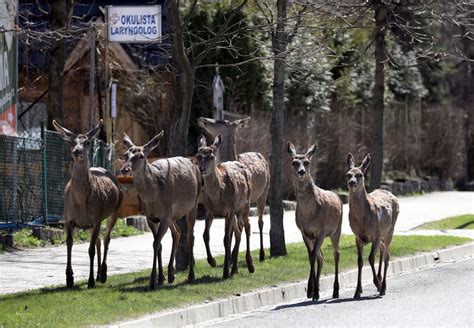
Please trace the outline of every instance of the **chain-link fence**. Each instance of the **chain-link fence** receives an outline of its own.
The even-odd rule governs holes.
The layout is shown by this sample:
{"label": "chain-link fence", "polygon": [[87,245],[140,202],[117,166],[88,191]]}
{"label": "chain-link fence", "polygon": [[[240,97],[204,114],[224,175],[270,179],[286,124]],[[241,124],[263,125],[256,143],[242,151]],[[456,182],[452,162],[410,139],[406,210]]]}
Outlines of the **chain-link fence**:
{"label": "chain-link fence", "polygon": [[[23,138],[0,135],[0,226],[6,227],[31,223],[47,223],[58,222],[63,219],[64,189],[72,171],[72,162],[69,145],[55,132],[43,130],[41,138]],[[113,159],[108,145],[95,139],[89,150],[89,159],[92,166],[100,166],[110,170],[112,167]]]}

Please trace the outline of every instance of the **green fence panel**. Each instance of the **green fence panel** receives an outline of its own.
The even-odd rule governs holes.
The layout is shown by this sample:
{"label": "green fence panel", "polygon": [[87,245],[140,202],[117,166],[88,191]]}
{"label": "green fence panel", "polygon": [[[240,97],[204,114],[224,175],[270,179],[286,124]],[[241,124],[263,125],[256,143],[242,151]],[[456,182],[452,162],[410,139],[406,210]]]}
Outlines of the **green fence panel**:
{"label": "green fence panel", "polygon": [[[23,138],[0,135],[0,223],[29,223],[33,221],[43,223],[62,220],[64,209],[64,192],[65,186],[70,177],[72,169],[72,161],[70,153],[70,147],[56,132],[44,130],[41,138]],[[92,166],[99,166],[111,170],[114,159],[110,152],[110,146],[96,139],[91,145],[89,151],[89,158]]]}

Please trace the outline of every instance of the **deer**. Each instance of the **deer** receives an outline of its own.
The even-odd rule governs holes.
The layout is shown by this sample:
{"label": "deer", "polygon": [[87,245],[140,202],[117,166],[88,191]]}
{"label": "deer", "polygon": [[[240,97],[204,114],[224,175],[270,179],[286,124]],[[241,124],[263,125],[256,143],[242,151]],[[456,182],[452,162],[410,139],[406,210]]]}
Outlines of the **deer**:
{"label": "deer", "polygon": [[[317,144],[314,144],[308,148],[305,154],[297,154],[295,147],[290,141],[286,146],[292,162],[292,171],[297,204],[295,216],[297,226],[301,232],[308,254],[310,265],[310,273],[307,286],[307,297],[316,302],[319,298],[319,284],[320,276],[323,265],[323,257],[321,249],[322,244],[325,238],[329,237],[332,245],[335,267],[335,276],[333,288],[333,298],[339,298],[338,268],[339,264],[339,244],[341,232],[342,216],[342,202],[336,193],[318,188],[310,174],[310,165],[317,148]],[[317,261],[317,268],[315,276],[315,261]]]}
{"label": "deer", "polygon": [[[250,118],[249,117],[231,122],[226,120],[217,120],[201,117],[198,120],[198,125],[208,133],[213,138],[220,134],[222,136],[225,147],[221,147],[219,154],[221,162],[232,161],[238,161],[245,165],[250,173],[250,177],[252,188],[250,197],[251,203],[256,203],[258,215],[258,223],[260,235],[260,246],[259,261],[265,261],[265,253],[263,243],[263,216],[269,188],[270,175],[269,166],[263,155],[257,152],[248,152],[237,155],[236,151],[235,138],[237,129],[243,127]],[[209,245],[209,231],[214,217],[207,215],[203,237],[205,243],[208,263],[212,266],[215,266],[215,261],[211,253]],[[244,227],[247,238],[247,243],[250,233],[250,223]]]}
{"label": "deer", "polygon": [[[223,271],[223,279],[227,279],[232,275],[238,272],[238,261],[239,247],[241,239],[242,228],[248,225],[248,217],[250,205],[251,183],[249,170],[245,165],[237,161],[230,161],[216,164],[216,156],[218,149],[222,142],[221,135],[216,136],[212,144],[208,147],[205,137],[201,135],[198,142],[198,151],[195,158],[203,179],[203,203],[209,216],[213,218],[215,214],[222,215],[225,219],[225,228],[224,241],[225,255]],[[246,264],[250,273],[254,272],[253,260],[250,251],[250,245],[247,238]],[[231,255],[231,241],[233,232],[235,236],[235,244]],[[229,274],[229,262],[232,261],[232,270]]]}
{"label": "deer", "polygon": [[[98,268],[97,273],[97,281],[105,283],[107,279],[107,256],[110,240],[110,234],[118,218],[118,212],[122,202],[123,194],[120,184],[112,174],[103,168],[95,167],[90,167],[88,156],[89,145],[98,134],[103,124],[102,118],[97,125],[85,134],[76,134],[63,127],[54,120],[53,125],[61,137],[70,145],[73,162],[71,178],[66,185],[64,197],[64,227],[66,235],[67,253],[66,284],[69,289],[74,287],[74,275],[71,262],[71,257],[73,242],[73,233],[75,228],[86,229],[91,229],[91,237],[88,251],[90,260],[90,271],[88,281],[88,288],[95,288],[94,271],[94,265],[95,249],[97,249]],[[104,239],[103,261],[101,263],[101,242],[99,235],[101,222],[108,217]]]}
{"label": "deer", "polygon": [[[149,288],[153,290],[164,283],[164,276],[161,258],[162,240],[169,227],[171,229],[173,244],[168,270],[168,282],[172,283],[174,279],[174,260],[179,240],[179,232],[175,222],[186,215],[188,231],[189,256],[189,270],[187,280],[190,284],[195,281],[193,248],[194,244],[194,228],[199,197],[201,193],[201,175],[197,167],[190,159],[183,157],[174,157],[156,160],[149,164],[147,159],[152,150],[158,146],[163,134],[163,130],[142,146],[136,146],[128,135],[124,134],[122,141],[127,148],[124,157],[124,162],[120,172],[125,175],[133,173],[133,181],[143,205],[147,221],[154,238],[153,247],[154,253],[152,269],[149,284]],[[157,281],[156,263],[158,257],[158,279]]]}
{"label": "deer", "polygon": [[[347,159],[347,169],[346,178],[349,191],[349,220],[350,226],[356,238],[356,243],[358,258],[358,280],[354,298],[359,299],[362,293],[361,278],[363,263],[363,249],[365,244],[371,242],[371,249],[369,257],[369,261],[373,275],[373,281],[381,297],[386,294],[386,278],[390,255],[389,250],[393,235],[396,222],[399,212],[399,201],[393,194],[385,190],[377,189],[367,194],[364,182],[364,176],[371,162],[371,154],[367,154],[360,166],[356,167],[354,156],[349,152]],[[378,249],[380,249],[380,258],[378,272],[376,275],[375,264],[375,257]],[[383,281],[381,275],[382,261],[384,261],[384,266]]]}

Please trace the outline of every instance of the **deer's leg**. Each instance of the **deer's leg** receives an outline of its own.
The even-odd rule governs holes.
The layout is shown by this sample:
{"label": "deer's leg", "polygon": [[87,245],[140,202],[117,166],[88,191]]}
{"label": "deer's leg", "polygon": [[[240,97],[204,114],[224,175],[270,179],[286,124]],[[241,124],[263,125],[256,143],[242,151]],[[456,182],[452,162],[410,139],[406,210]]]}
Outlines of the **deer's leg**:
{"label": "deer's leg", "polygon": [[246,261],[247,267],[249,272],[252,273],[255,271],[253,263],[253,261],[250,249],[251,249],[250,243],[251,227],[249,220],[249,208],[248,208],[244,211],[243,216],[243,220],[246,236]]}
{"label": "deer's leg", "polygon": [[265,254],[263,242],[263,227],[264,225],[263,216],[265,208],[265,204],[267,196],[266,192],[265,195],[260,198],[257,203],[258,217],[258,222],[260,241],[260,246],[259,261],[264,261],[265,259]]}
{"label": "deer's leg", "polygon": [[101,265],[100,274],[100,279],[98,279],[101,283],[105,283],[107,279],[107,256],[110,242],[111,238],[111,233],[117,221],[118,217],[118,213],[114,213],[107,221],[106,230],[104,236],[104,253],[103,260]]}
{"label": "deer's leg", "polygon": [[65,228],[66,232],[67,255],[66,277],[66,283],[68,288],[72,288],[74,285],[74,275],[72,267],[71,260],[73,241],[73,235],[74,227],[70,224],[66,224]]}
{"label": "deer's leg", "polygon": [[358,278],[356,290],[354,297],[356,299],[360,298],[362,292],[361,279],[363,264],[363,241],[359,238],[356,235],[356,244],[358,256],[357,265],[358,263]]}
{"label": "deer's leg", "polygon": [[339,259],[340,255],[339,250],[340,230],[339,228],[339,230],[335,235],[331,236],[331,241],[333,249],[334,262],[335,268],[335,275],[333,289],[333,293],[332,297],[335,298],[339,298],[339,290],[338,273]]}
{"label": "deer's leg", "polygon": [[314,279],[314,261],[312,261],[313,257],[312,256],[312,252],[314,244],[312,240],[309,238],[302,232],[302,236],[308,253],[308,258],[310,265],[310,274],[308,279],[307,290],[307,298],[308,298],[312,299],[313,297],[315,284]]}
{"label": "deer's leg", "polygon": [[238,273],[238,262],[239,250],[241,239],[242,232],[243,228],[242,215],[240,212],[239,217],[238,221],[235,215],[234,217],[233,228],[233,230],[235,237],[235,241],[234,248],[232,252],[232,266],[231,275]]}
{"label": "deer's leg", "polygon": [[[317,263],[317,271],[315,281],[316,282],[315,291],[313,295],[313,301],[317,301],[319,298],[319,282],[321,273],[323,266],[323,258],[321,250],[321,246],[324,240],[324,236],[318,236],[315,241],[315,244],[312,253],[312,257],[316,257]],[[313,260],[313,267],[314,265],[314,258]]]}
{"label": "deer's leg", "polygon": [[194,229],[197,211],[197,203],[195,207],[187,216],[188,239],[189,253],[189,263],[188,282],[192,284],[195,280],[194,267],[194,253],[193,253],[195,237],[194,236]]}
{"label": "deer's leg", "polygon": [[179,229],[176,224],[176,221],[173,221],[170,226],[171,233],[172,237],[172,247],[171,254],[168,266],[168,283],[170,284],[174,282],[175,278],[175,266],[174,268],[175,258],[176,254],[179,243],[180,237],[180,233]]}
{"label": "deer's leg", "polygon": [[380,239],[378,239],[372,242],[371,251],[369,257],[369,262],[372,270],[374,286],[375,285],[377,289],[377,291],[380,291],[380,286],[381,288],[380,282],[377,276],[375,268],[375,260],[376,254],[379,249],[380,245]]}
{"label": "deer's leg", "polygon": [[393,235],[393,229],[390,234],[385,238],[384,257],[384,272],[383,279],[381,284],[380,293],[381,296],[385,295],[386,289],[386,279],[388,267],[389,266],[390,254],[389,247],[391,243]]}
{"label": "deer's leg", "polygon": [[207,257],[207,261],[211,267],[215,267],[216,266],[216,262],[211,253],[210,247],[209,243],[210,239],[209,231],[213,221],[213,215],[214,214],[209,211],[207,211],[205,221],[205,227],[203,235],[203,237],[206,249]]}
{"label": "deer's leg", "polygon": [[383,260],[385,248],[385,244],[383,240],[380,244],[380,250],[379,265],[378,270],[377,277],[379,281],[382,281],[382,273],[381,275]]}
{"label": "deer's leg", "polygon": [[230,277],[229,268],[229,260],[231,256],[230,246],[232,230],[233,226],[232,225],[235,215],[234,213],[230,213],[230,214],[225,220],[225,231],[224,238],[223,243],[224,241],[225,255],[223,269],[223,279],[226,279]]}
{"label": "deer's leg", "polygon": [[99,222],[94,225],[94,226],[91,231],[91,238],[88,253],[89,251],[90,266],[90,270],[88,282],[88,288],[94,288],[95,286],[94,271],[94,261],[95,251],[96,241],[97,241],[100,229],[100,222]]}
{"label": "deer's leg", "polygon": [[[153,242],[153,251],[154,249],[153,258],[153,262],[152,269],[150,277],[149,285],[150,289],[156,289],[157,284],[157,280],[156,265],[158,254],[157,250],[155,250],[155,242]],[[151,218],[147,217],[147,222],[149,227],[152,232],[155,241],[157,237],[158,230],[158,226],[159,224],[152,221]]]}
{"label": "deer's leg", "polygon": [[96,245],[97,263],[97,273],[96,280],[99,281],[101,280],[101,240],[99,236],[96,241]]}

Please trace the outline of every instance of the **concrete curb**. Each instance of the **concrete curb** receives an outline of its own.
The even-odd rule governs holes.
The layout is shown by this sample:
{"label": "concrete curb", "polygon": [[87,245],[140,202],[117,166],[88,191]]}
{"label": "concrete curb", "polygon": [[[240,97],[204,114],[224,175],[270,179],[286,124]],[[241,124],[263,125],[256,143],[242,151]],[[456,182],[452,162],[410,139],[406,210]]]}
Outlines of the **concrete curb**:
{"label": "concrete curb", "polygon": [[[191,325],[210,320],[221,318],[254,310],[261,307],[279,304],[306,297],[306,281],[272,287],[238,296],[234,296],[226,299],[168,312],[155,314],[135,320],[111,325],[113,327],[147,327],[180,326]],[[398,274],[443,262],[448,262],[474,256],[474,243],[459,246],[391,261],[388,270],[388,277]],[[355,286],[357,281],[357,269],[339,274],[340,288]],[[320,292],[332,291],[333,275],[321,277],[320,284]],[[369,282],[372,278],[370,267],[366,265],[363,271],[363,276]]]}

